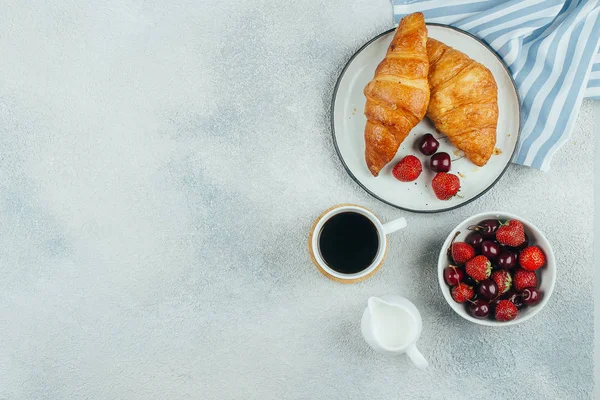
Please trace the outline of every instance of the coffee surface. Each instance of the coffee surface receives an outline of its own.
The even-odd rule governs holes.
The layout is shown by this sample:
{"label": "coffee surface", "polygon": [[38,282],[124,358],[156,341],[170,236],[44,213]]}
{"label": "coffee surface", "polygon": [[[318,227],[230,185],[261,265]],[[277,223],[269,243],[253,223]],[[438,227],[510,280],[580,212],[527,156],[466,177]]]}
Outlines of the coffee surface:
{"label": "coffee surface", "polygon": [[374,260],[377,254],[379,245],[379,239],[377,229],[371,220],[364,215],[354,212],[344,212],[331,217],[324,225],[321,230],[319,240],[319,247],[321,255],[328,266],[338,272],[346,274],[352,274],[360,272],[369,267]]}

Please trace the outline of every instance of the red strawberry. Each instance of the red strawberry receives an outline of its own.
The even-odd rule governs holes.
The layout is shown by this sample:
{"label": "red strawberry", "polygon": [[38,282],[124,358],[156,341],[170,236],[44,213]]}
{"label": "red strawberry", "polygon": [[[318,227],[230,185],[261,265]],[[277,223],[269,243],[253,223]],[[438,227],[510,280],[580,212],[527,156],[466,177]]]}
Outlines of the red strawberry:
{"label": "red strawberry", "polygon": [[457,175],[441,172],[435,175],[432,182],[432,187],[437,198],[441,200],[447,200],[451,198],[456,195],[460,188],[460,181]]}
{"label": "red strawberry", "polygon": [[537,288],[538,283],[536,273],[522,269],[518,269],[514,274],[513,279],[514,287],[516,291],[520,292],[524,289],[528,287],[532,287]]}
{"label": "red strawberry", "polygon": [[418,178],[422,171],[422,165],[420,160],[416,157],[412,155],[408,155],[396,164],[393,169],[393,175],[400,181],[404,182],[408,182],[413,181]]}
{"label": "red strawberry", "polygon": [[459,283],[459,284],[453,287],[451,291],[452,298],[459,303],[463,303],[473,298],[474,296],[474,291],[472,287],[467,285],[463,283]]}
{"label": "red strawberry", "polygon": [[496,284],[498,288],[498,294],[502,294],[506,292],[511,288],[512,284],[512,278],[510,274],[507,270],[498,270],[492,273],[492,278]]}
{"label": "red strawberry", "polygon": [[477,281],[481,281],[486,279],[490,277],[491,271],[491,263],[488,258],[482,255],[478,255],[473,258],[466,263],[466,273],[471,277]]}
{"label": "red strawberry", "polygon": [[517,308],[511,301],[507,300],[502,300],[497,303],[495,310],[495,319],[499,321],[508,321],[513,320],[517,316],[518,312]]}
{"label": "red strawberry", "polygon": [[534,271],[541,267],[545,264],[546,260],[545,256],[543,252],[539,247],[535,246],[529,246],[524,249],[520,252],[519,259],[519,263],[521,266],[523,268],[530,271]]}
{"label": "red strawberry", "polygon": [[456,242],[451,245],[450,252],[452,258],[457,264],[461,265],[465,263],[471,259],[476,255],[475,251],[472,246],[464,242]]}
{"label": "red strawberry", "polygon": [[525,234],[523,225],[520,221],[516,220],[510,220],[506,222],[506,223],[499,227],[496,233],[496,237],[497,241],[504,245],[512,247],[517,247],[525,242]]}

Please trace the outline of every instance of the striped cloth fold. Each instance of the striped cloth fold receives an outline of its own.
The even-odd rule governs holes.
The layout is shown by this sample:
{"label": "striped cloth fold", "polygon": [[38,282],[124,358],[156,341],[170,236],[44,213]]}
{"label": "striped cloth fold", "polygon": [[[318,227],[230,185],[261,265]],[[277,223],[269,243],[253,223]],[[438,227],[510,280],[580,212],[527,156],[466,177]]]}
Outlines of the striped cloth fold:
{"label": "striped cloth fold", "polygon": [[427,21],[451,25],[467,31],[482,39],[503,58],[515,80],[522,102],[522,131],[516,154],[512,162],[547,171],[554,153],[570,137],[583,97],[600,100],[600,0],[392,0],[396,24],[405,15],[419,11],[423,12]]}

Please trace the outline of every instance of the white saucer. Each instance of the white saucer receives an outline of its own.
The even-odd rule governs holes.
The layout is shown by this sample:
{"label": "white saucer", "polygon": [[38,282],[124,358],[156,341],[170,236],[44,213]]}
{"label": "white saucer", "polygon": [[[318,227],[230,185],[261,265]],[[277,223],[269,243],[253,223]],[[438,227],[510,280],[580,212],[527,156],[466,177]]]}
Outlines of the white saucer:
{"label": "white saucer", "polygon": [[[427,24],[429,36],[457,49],[486,66],[493,74],[498,86],[499,119],[497,133],[496,153],[484,167],[479,168],[465,158],[453,162],[451,172],[459,175],[461,182],[460,195],[444,202],[436,198],[430,184],[435,173],[428,169],[429,157],[421,154],[417,148],[419,137],[428,132],[437,137],[444,136],[435,131],[432,123],[426,118],[416,126],[402,144],[394,160],[384,167],[377,178],[373,177],[367,168],[364,157],[364,130],[366,119],[363,113],[366,100],[363,93],[364,87],[373,77],[376,67],[384,57],[395,30],[389,30],[372,39],[353,55],[339,77],[334,91],[332,105],[332,129],[335,146],[341,161],[352,178],[369,193],[380,200],[395,207],[414,212],[442,212],[462,206],[474,200],[486,192],[500,179],[510,162],[515,151],[520,131],[520,100],[514,82],[505,65],[496,53],[485,44],[467,32],[449,26],[437,24]],[[423,172],[415,182],[399,182],[391,175],[392,168],[400,159],[409,154],[419,157],[423,163]],[[452,159],[458,158],[458,152],[445,137],[440,143],[440,150],[449,153]]]}

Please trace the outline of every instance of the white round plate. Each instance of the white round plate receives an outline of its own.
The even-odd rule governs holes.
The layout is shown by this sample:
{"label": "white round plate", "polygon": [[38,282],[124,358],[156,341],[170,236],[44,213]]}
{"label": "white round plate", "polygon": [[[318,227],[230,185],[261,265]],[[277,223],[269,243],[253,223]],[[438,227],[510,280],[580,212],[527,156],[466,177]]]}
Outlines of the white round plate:
{"label": "white round plate", "polygon": [[[421,154],[417,148],[418,140],[424,133],[432,133],[437,138],[441,137],[439,151],[448,152],[453,160],[459,158],[460,152],[441,134],[436,132],[432,123],[426,117],[415,127],[401,145],[393,161],[384,167],[378,177],[373,177],[367,167],[364,158],[365,147],[364,138],[365,117],[363,113],[366,100],[362,90],[373,77],[376,67],[384,57],[396,29],[387,31],[372,39],[356,52],[347,64],[339,77],[334,91],[332,105],[332,129],[335,147],[344,166],[352,178],[369,193],[380,200],[395,207],[414,212],[442,212],[462,206],[476,199],[490,189],[502,176],[509,164],[515,151],[520,131],[520,99],[513,80],[504,63],[492,49],[469,33],[450,26],[428,23],[428,35],[460,51],[487,67],[493,74],[498,86],[499,117],[498,121],[496,151],[484,167],[477,167],[466,158],[453,161],[451,172],[459,175],[462,185],[458,195],[445,202],[436,198],[430,185],[435,173],[428,169],[429,157]],[[392,168],[400,159],[409,154],[419,157],[423,164],[423,172],[415,182],[400,182],[393,177]]]}

